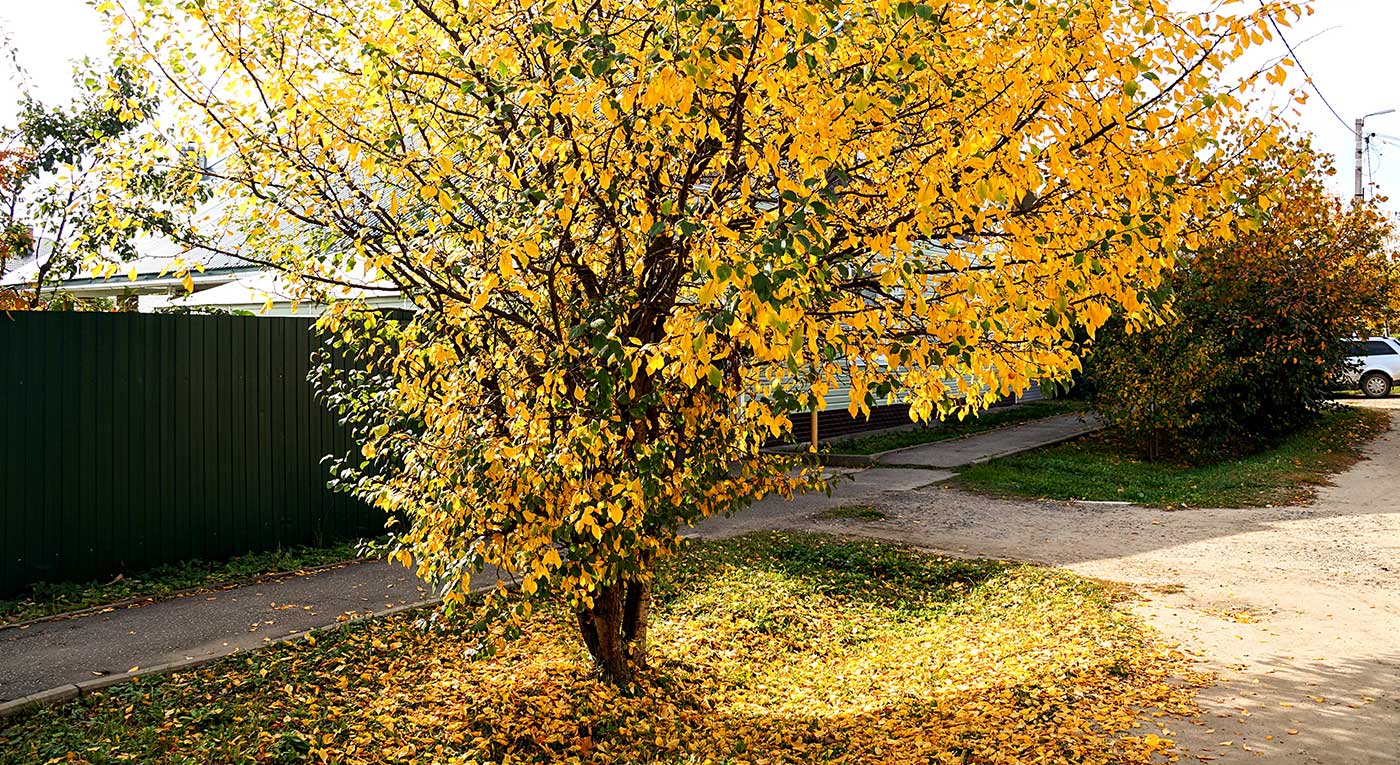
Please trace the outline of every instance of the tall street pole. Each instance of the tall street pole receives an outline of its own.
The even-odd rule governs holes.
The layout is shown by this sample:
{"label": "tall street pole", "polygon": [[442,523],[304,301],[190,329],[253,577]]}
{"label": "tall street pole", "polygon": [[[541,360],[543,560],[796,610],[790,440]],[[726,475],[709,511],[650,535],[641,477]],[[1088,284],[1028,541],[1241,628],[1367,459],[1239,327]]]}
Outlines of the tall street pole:
{"label": "tall street pole", "polygon": [[1364,124],[1366,118],[1393,113],[1396,109],[1388,109],[1383,111],[1373,112],[1362,116],[1355,121],[1355,158],[1354,181],[1354,198],[1356,202],[1364,202],[1363,171],[1363,158]]}
{"label": "tall street pole", "polygon": [[1355,122],[1355,152],[1354,175],[1354,200],[1359,203],[1363,201],[1364,194],[1362,165],[1363,159],[1363,140],[1364,118],[1358,118]]}

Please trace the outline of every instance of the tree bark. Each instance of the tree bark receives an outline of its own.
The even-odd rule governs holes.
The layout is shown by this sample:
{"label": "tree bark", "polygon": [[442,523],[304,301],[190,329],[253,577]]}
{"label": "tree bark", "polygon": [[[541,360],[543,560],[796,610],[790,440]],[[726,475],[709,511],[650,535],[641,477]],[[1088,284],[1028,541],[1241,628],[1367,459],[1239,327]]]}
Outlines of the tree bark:
{"label": "tree bark", "polygon": [[577,611],[577,620],[583,642],[605,678],[618,685],[630,684],[635,678],[637,672],[647,668],[647,630],[652,588],[650,576],[637,579],[625,579],[600,588],[595,595],[593,607]]}

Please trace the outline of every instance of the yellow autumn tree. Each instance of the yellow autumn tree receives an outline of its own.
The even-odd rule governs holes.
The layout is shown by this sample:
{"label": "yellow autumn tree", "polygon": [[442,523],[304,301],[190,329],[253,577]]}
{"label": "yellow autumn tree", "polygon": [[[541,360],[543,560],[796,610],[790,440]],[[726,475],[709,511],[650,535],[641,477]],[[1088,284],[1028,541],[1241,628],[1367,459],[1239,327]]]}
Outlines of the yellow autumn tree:
{"label": "yellow autumn tree", "polygon": [[653,565],[676,549],[679,527],[811,481],[759,448],[791,430],[790,416],[848,385],[854,414],[901,394],[919,419],[969,409],[1076,368],[1075,328],[1093,333],[1114,311],[1146,312],[1175,251],[1230,229],[1243,159],[1268,151],[1272,129],[1246,108],[1246,83],[1222,81],[1222,69],[1302,11],[1294,2],[1226,4],[1226,11],[1178,16],[1161,0],[951,0],[934,3],[851,0],[361,0],[345,4],[268,0],[107,0],[131,48],[160,70],[200,115],[199,128],[221,165],[245,247],[278,264],[310,291],[368,272],[414,302],[412,317],[387,319],[340,300],[322,324],[361,357],[362,365],[325,385],[364,439],[366,460],[339,476],[399,519],[400,556],[457,602],[476,571],[497,567],[524,597],[490,596],[499,616],[523,617],[537,597],[559,597],[576,610],[583,642],[606,675],[623,682],[644,664]]}

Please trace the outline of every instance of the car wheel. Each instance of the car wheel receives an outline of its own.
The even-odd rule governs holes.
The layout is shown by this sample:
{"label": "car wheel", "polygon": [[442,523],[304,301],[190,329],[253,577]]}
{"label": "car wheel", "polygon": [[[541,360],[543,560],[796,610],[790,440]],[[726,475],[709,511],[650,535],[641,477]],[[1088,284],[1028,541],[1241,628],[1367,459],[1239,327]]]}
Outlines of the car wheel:
{"label": "car wheel", "polygon": [[1384,398],[1390,394],[1392,387],[1392,380],[1382,372],[1372,372],[1364,376],[1361,381],[1361,390],[1367,398]]}

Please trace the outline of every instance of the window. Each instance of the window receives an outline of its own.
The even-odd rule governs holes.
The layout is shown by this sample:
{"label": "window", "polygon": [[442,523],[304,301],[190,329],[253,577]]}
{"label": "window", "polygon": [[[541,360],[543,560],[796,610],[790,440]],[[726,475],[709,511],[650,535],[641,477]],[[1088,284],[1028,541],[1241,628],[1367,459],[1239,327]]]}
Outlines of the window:
{"label": "window", "polygon": [[1397,355],[1397,351],[1388,343],[1384,341],[1375,340],[1364,342],[1364,352],[1358,355],[1373,356]]}

